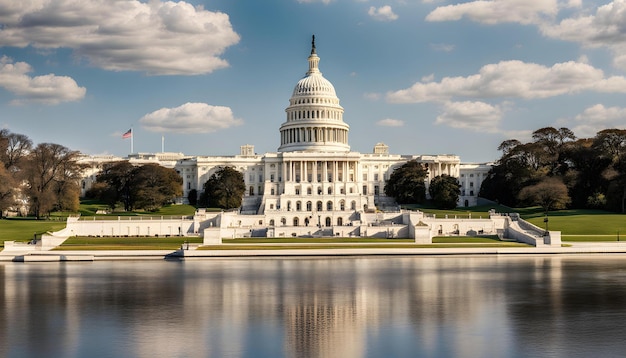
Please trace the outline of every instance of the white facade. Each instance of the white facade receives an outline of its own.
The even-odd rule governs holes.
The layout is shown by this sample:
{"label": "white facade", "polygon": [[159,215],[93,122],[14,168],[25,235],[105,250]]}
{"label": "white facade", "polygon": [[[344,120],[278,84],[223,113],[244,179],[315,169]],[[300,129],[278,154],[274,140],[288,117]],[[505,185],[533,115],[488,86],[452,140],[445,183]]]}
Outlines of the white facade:
{"label": "white facade", "polygon": [[[464,170],[479,171],[489,167],[461,165],[459,157],[455,155],[401,155],[389,154],[389,147],[382,143],[377,143],[372,153],[351,152],[348,140],[349,125],[343,121],[344,110],[341,106],[332,83],[324,78],[318,67],[320,61],[313,43],[306,74],[295,86],[285,112],[286,120],[281,124],[278,151],[258,155],[251,144],[242,145],[240,155],[230,156],[186,156],[181,153],[134,154],[127,158],[134,163],[157,162],[165,166],[175,168],[183,178],[183,201],[194,188],[199,194],[203,189],[203,185],[216,171],[225,166],[233,167],[243,173],[246,191],[240,214],[265,216],[257,222],[298,226],[319,225],[344,225],[354,220],[355,213],[396,208],[393,199],[384,195],[385,182],[396,168],[413,159],[428,167],[427,186],[432,178],[441,174],[462,178]],[[90,167],[83,183],[84,191],[91,185],[103,161],[112,161],[112,158],[90,158],[83,159]],[[459,203],[475,204],[480,183],[463,185],[477,185],[473,192],[467,190]]]}

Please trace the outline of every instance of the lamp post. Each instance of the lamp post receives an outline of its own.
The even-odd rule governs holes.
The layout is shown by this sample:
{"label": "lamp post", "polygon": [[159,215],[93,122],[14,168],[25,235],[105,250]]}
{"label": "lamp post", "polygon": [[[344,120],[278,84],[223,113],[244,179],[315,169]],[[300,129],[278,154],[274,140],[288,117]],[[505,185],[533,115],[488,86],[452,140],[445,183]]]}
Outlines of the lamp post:
{"label": "lamp post", "polygon": [[546,212],[543,222],[544,220],[545,226],[545,232],[544,236],[548,236],[549,234],[548,224],[549,220]]}

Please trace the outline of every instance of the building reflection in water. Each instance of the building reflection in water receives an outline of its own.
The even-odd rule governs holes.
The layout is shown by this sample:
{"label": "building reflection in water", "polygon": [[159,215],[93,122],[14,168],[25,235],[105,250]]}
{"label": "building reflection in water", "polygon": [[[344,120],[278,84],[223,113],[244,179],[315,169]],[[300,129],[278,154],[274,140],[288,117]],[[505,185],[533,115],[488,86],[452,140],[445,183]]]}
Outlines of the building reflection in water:
{"label": "building reflection in water", "polygon": [[[0,327],[0,356],[141,356],[254,356],[329,357],[400,356],[507,356],[514,347],[524,353],[528,342],[537,342],[556,350],[567,342],[567,331],[554,330],[569,310],[574,309],[571,295],[583,292],[565,287],[568,268],[580,266],[578,259],[561,257],[531,258],[465,257],[459,258],[394,257],[386,258],[290,259],[222,259],[180,262],[108,262],[52,264],[0,264],[2,323]],[[585,298],[602,305],[599,296],[584,294]],[[542,326],[536,326],[542,317],[551,318]],[[625,297],[612,296],[624,302]]]}

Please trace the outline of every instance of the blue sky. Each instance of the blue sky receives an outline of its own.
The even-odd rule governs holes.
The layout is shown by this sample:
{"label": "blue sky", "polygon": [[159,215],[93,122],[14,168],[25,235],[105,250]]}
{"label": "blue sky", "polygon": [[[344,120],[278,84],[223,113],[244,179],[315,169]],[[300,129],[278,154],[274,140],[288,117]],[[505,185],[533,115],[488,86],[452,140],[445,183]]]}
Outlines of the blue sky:
{"label": "blue sky", "polygon": [[590,137],[603,128],[626,128],[626,0],[604,1],[562,0],[487,0],[479,1],[413,0],[190,0],[183,2],[121,0],[0,0],[0,127],[28,135],[35,143],[54,142],[88,154],[128,155],[131,141],[120,136],[130,128],[134,130],[134,152],[161,152],[161,137],[165,136],[165,150],[195,155],[235,155],[242,144],[253,144],[257,153],[274,152],[279,145],[279,125],[285,121],[284,111],[296,83],[306,73],[311,37],[315,33],[321,71],[334,85],[345,111],[344,120],[351,126],[349,142],[353,151],[370,152],[377,142],[385,142],[394,154],[458,154],[463,162],[483,162],[498,159],[497,145],[505,139],[529,140],[531,131],[545,126],[568,127],[579,137]]}

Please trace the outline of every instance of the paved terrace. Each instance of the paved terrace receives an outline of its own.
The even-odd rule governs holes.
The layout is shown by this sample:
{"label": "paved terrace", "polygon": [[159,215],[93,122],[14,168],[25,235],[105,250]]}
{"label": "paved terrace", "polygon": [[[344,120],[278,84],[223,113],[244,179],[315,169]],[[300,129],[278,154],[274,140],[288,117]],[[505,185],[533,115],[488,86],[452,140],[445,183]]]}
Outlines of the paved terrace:
{"label": "paved terrace", "polygon": [[449,244],[457,247],[443,248],[439,247],[433,248],[341,248],[339,244],[337,248],[316,248],[298,249],[297,246],[303,244],[280,244],[286,248],[270,250],[261,248],[264,244],[257,244],[260,250],[230,250],[226,249],[214,250],[196,250],[192,249],[172,251],[168,250],[90,250],[60,251],[16,252],[0,252],[0,261],[37,262],[76,261],[127,260],[142,260],[146,259],[161,260],[166,258],[189,259],[194,259],[228,257],[323,257],[354,256],[437,256],[460,255],[540,255],[567,254],[626,254],[626,242],[578,242],[568,243],[571,247],[485,247],[481,248],[471,247],[460,247],[456,244]]}

